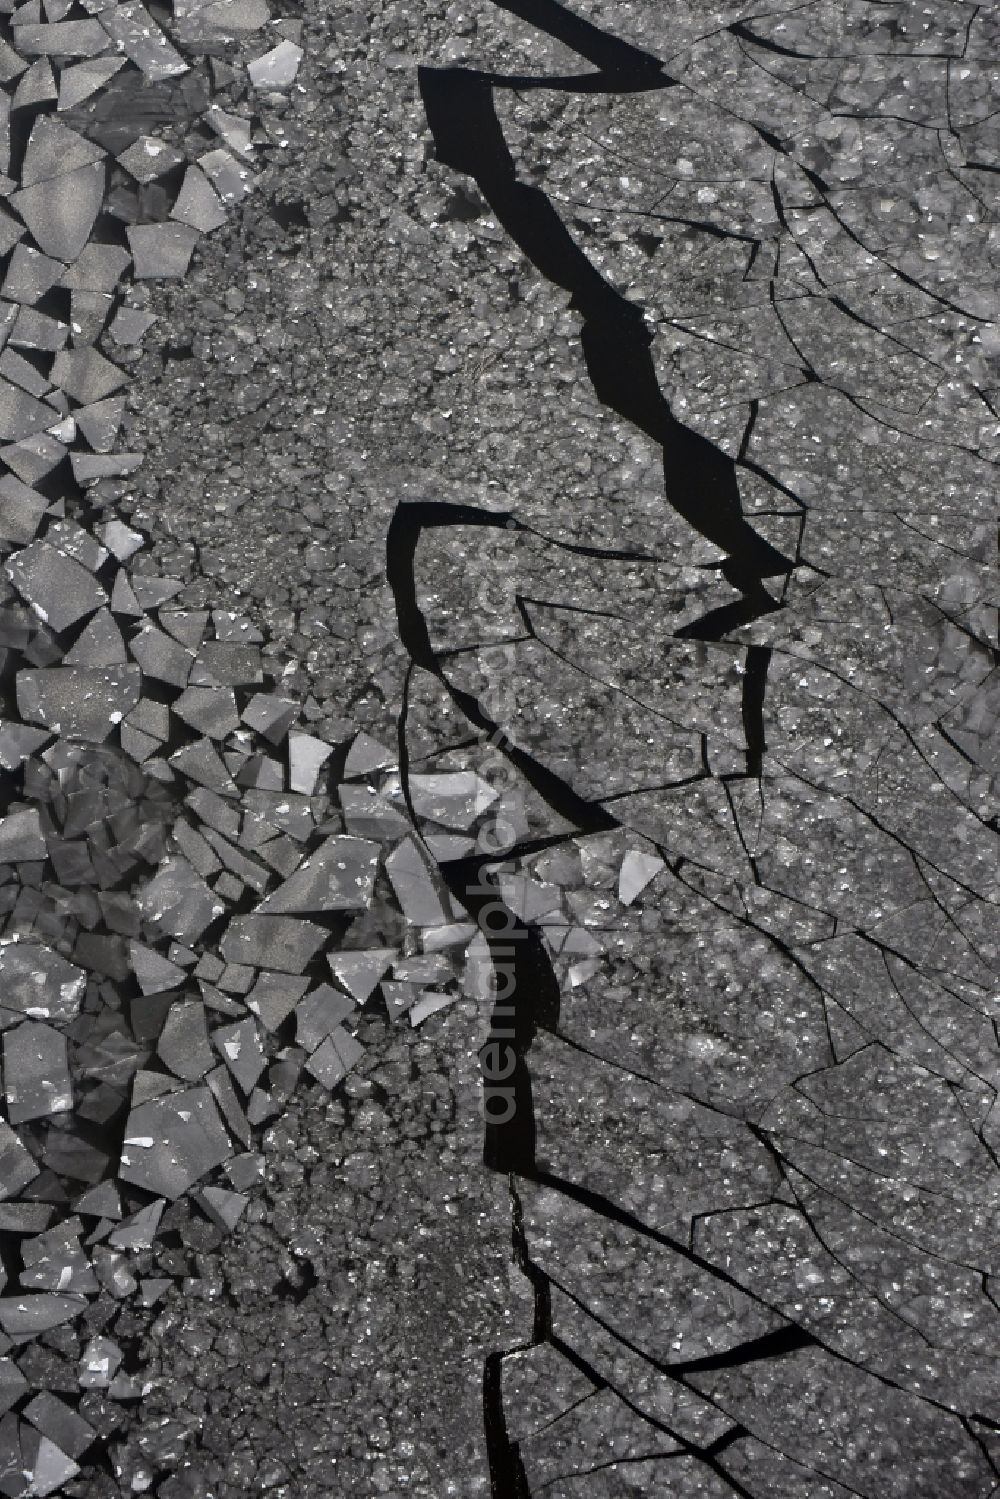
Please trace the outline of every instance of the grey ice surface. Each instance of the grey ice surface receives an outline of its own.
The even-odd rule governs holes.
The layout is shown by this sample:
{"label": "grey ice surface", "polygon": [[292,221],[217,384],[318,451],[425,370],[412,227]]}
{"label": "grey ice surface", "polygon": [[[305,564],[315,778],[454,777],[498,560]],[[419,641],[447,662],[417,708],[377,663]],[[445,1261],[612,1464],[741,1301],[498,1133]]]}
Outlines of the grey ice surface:
{"label": "grey ice surface", "polygon": [[653,1495],[991,1499],[1000,1483],[996,1302],[998,930],[996,467],[1000,454],[995,203],[998,25],[990,6],[816,3],[751,14],[727,4],[291,5],[254,0],[31,0],[6,12],[0,70],[0,1492],[187,1499]]}

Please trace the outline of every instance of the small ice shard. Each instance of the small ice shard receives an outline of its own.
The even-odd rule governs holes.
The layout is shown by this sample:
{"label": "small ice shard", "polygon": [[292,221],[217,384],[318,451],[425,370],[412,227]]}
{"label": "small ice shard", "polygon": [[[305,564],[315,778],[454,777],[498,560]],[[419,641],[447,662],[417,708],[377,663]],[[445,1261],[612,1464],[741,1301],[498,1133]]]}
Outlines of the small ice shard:
{"label": "small ice shard", "polygon": [[433,774],[410,774],[408,781],[415,814],[450,827],[466,830],[472,826],[478,817],[496,801],[498,793],[471,770]]}
{"label": "small ice shard", "polygon": [[333,747],[314,736],[293,732],[288,737],[289,755],[289,785],[291,791],[311,795],[316,789],[321,769],[333,752]]}
{"label": "small ice shard", "polygon": [[300,710],[298,704],[273,694],[256,693],[243,711],[242,721],[263,736],[272,745],[278,746],[286,736],[291,724],[297,719]]}
{"label": "small ice shard", "polygon": [[37,541],[19,551],[5,563],[5,571],[16,589],[40,618],[59,632],[75,623],[107,602],[107,593],[86,568],[45,541]]}
{"label": "small ice shard", "polygon": [[231,921],[219,947],[226,960],[299,975],[327,940],[327,933],[313,922],[282,915],[264,915],[251,914],[237,916]]}
{"label": "small ice shard", "polygon": [[194,1200],[216,1226],[228,1232],[235,1228],[249,1203],[249,1198],[241,1192],[228,1190],[219,1187],[207,1186],[193,1194]]}
{"label": "small ice shard", "polygon": [[398,953],[393,947],[363,951],[350,951],[327,954],[327,962],[334,977],[358,1003],[364,1003],[371,995],[392,964]]}
{"label": "small ice shard", "polygon": [[8,1119],[13,1124],[70,1111],[73,1106],[73,1090],[69,1069],[66,1035],[46,1024],[27,1021],[3,1033],[3,1070]]}
{"label": "small ice shard", "polygon": [[428,990],[423,990],[416,1002],[409,1008],[409,1018],[412,1027],[416,1028],[433,1014],[455,1002],[457,996]]}
{"label": "small ice shard", "polygon": [[246,999],[248,1008],[259,1017],[268,1030],[275,1031],[292,1011],[307,988],[308,981],[298,976],[269,972],[262,972]]}
{"label": "small ice shard", "polygon": [[95,349],[83,347],[65,350],[56,355],[50,374],[51,380],[82,406],[102,400],[126,383],[127,375]]}
{"label": "small ice shard", "polygon": [[225,906],[184,857],[177,855],[165,859],[150,882],[136,894],[136,903],[144,918],[178,940],[190,943],[197,940],[213,920],[224,912]]}
{"label": "small ice shard", "polygon": [[65,272],[65,266],[58,260],[45,255],[36,249],[20,243],[14,249],[4,278],[2,292],[4,298],[19,303],[30,305],[41,299]]}
{"label": "small ice shard", "polygon": [[101,744],[139,700],[140,672],[136,666],[112,667],[93,669],[71,666],[18,672],[16,680],[16,693],[19,712],[28,722],[41,723],[65,736]]}
{"label": "small ice shard", "polygon": [[143,995],[153,994],[176,988],[185,983],[185,971],[153,949],[133,940],[129,943],[131,966]]}
{"label": "small ice shard", "polygon": [[144,75],[147,80],[154,83],[175,77],[188,71],[189,65],[173,46],[139,0],[124,0],[124,2],[100,8],[99,15],[100,22],[117,49],[125,55]]}
{"label": "small ice shard", "polygon": [[265,1067],[265,1059],[255,1021],[248,1017],[232,1025],[217,1027],[213,1032],[212,1041],[244,1094],[249,1096]]}
{"label": "small ice shard", "polygon": [[106,168],[102,161],[45,180],[10,195],[8,201],[25,223],[39,247],[46,255],[71,263],[86,245],[101,208],[105,188]]}
{"label": "small ice shard", "polygon": [[187,1082],[198,1082],[215,1064],[215,1058],[208,1040],[204,1005],[198,1000],[171,1003],[157,1045],[157,1051],[162,1062],[176,1076]]}
{"label": "small ice shard", "polygon": [[[133,1107],[127,1122],[119,1174],[124,1180],[173,1201],[234,1152],[211,1092],[203,1086],[169,1094]],[[0,1325],[4,1301],[0,1299]]]}
{"label": "small ice shard", "polygon": [[251,81],[256,88],[280,90],[290,87],[294,82],[304,53],[302,48],[287,39],[278,44],[268,52],[250,62],[246,68]]}
{"label": "small ice shard", "polygon": [[180,191],[170,213],[171,218],[181,223],[189,225],[202,232],[209,232],[225,223],[227,216],[226,211],[214,189],[203,172],[197,166],[191,165],[187,169]]}
{"label": "small ice shard", "polygon": [[296,1026],[296,1042],[308,1051],[314,1051],[329,1034],[356,1010],[356,1004],[352,999],[337,991],[326,983],[317,987],[298,1003],[295,1010]]}
{"label": "small ice shard", "polygon": [[166,174],[183,163],[185,157],[168,142],[148,135],[142,135],[117,157],[118,164],[139,182],[144,184]]}
{"label": "small ice shard", "polygon": [[438,890],[424,857],[414,840],[408,836],[386,859],[386,870],[407,921],[413,925],[440,926],[449,922],[453,914],[446,900]]}
{"label": "small ice shard", "polygon": [[631,905],[640,893],[666,866],[663,858],[636,850],[629,850],[624,855],[619,876],[618,889],[619,900],[626,906]]}
{"label": "small ice shard", "polygon": [[364,1049],[343,1027],[337,1027],[309,1057],[305,1064],[307,1070],[328,1090],[332,1090],[364,1056]]}
{"label": "small ice shard", "polygon": [[63,658],[64,664],[69,666],[98,667],[127,664],[127,658],[123,637],[111,614],[106,608],[101,608],[89,621],[75,643]]}
{"label": "small ice shard", "polygon": [[134,264],[134,274],[139,279],[180,279],[187,273],[193,251],[199,237],[199,231],[189,225],[174,222],[139,225],[130,225],[126,231]]}
{"label": "small ice shard", "polygon": [[16,1194],[39,1175],[39,1169],[32,1157],[15,1132],[5,1121],[0,1120],[0,1199],[6,1199]]}
{"label": "small ice shard", "polygon": [[347,836],[333,836],[326,839],[315,852],[271,895],[258,908],[260,912],[302,914],[332,910],[364,909],[371,904],[379,857],[378,844]]}
{"label": "small ice shard", "polygon": [[[42,860],[47,857],[47,845],[42,832],[38,808],[30,808],[25,810],[14,812],[0,819],[0,864]],[[0,999],[6,1002],[5,997],[0,992]]]}

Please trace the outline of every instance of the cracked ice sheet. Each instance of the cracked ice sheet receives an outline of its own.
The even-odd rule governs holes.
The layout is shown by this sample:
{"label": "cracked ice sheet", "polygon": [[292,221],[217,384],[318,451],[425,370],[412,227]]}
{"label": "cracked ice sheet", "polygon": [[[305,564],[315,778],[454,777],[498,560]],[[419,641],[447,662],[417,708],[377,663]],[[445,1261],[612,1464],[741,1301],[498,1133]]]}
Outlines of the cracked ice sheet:
{"label": "cracked ice sheet", "polygon": [[[545,8],[534,31],[501,4],[462,59],[529,81],[426,71],[420,85],[438,159],[479,207],[457,231],[481,250],[485,280],[498,238],[532,262],[518,274],[549,334],[549,388],[521,381],[567,432],[556,466],[522,443],[524,483],[489,510],[411,503],[397,511],[388,550],[401,636],[417,668],[401,721],[424,771],[440,769],[463,730],[494,739],[520,792],[521,836],[586,845],[615,829],[667,868],[627,912],[616,898],[616,873],[592,861],[604,958],[582,986],[561,993],[526,949],[514,1035],[520,1118],[487,1134],[487,1159],[515,1171],[514,1244],[534,1289],[539,1355],[548,1342],[591,1382],[641,1409],[648,1445],[616,1448],[629,1493],[667,1486],[683,1453],[700,1492],[929,1495],[950,1487],[985,1498],[996,1483],[988,1424],[997,1420],[994,1275],[997,934],[995,751],[997,378],[990,215],[980,163],[995,146],[996,85],[978,61],[991,27],[978,7],[834,6],[780,9],[749,23],[732,7],[633,8],[626,42],[609,15]],[[527,1445],[519,1429],[523,1390],[512,1375],[487,1411],[493,1471],[517,1490],[601,1494],[603,1464],[570,1436],[577,1388]],[[508,401],[520,316],[516,305],[490,329],[497,350],[479,399]],[[680,1388],[705,1398],[723,1426],[705,1434],[664,1400]],[[705,1278],[694,1310],[679,1292],[694,1265]],[[836,1437],[820,1434],[813,1409],[831,1410]],[[588,65],[608,70],[588,89],[573,83]],[[567,917],[587,906],[580,888],[566,892]],[[715,1367],[679,1368],[710,1348]],[[444,866],[459,899],[467,872]],[[625,1479],[640,1452],[654,1467]],[[486,745],[465,758],[479,772]]]}

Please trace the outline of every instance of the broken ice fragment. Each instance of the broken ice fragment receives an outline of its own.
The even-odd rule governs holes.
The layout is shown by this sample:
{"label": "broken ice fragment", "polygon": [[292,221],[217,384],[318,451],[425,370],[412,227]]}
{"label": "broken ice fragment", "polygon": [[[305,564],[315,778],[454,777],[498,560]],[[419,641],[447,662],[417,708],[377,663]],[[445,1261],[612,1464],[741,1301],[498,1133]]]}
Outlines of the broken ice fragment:
{"label": "broken ice fragment", "polygon": [[140,686],[140,671],[134,666],[95,668],[72,667],[19,671],[16,680],[17,705],[22,717],[31,722],[40,722],[65,736],[101,744],[138,701]]}
{"label": "broken ice fragment", "polygon": [[204,118],[209,125],[231,149],[244,156],[251,156],[252,150],[250,120],[226,111],[217,104],[211,104]]}
{"label": "broken ice fragment", "polygon": [[4,1414],[21,1398],[28,1388],[28,1383],[15,1362],[9,1358],[0,1358],[0,1413]]}
{"label": "broken ice fragment", "polygon": [[[119,562],[123,562],[135,554],[144,544],[142,535],[115,518],[98,529],[105,546]],[[79,408],[74,415],[83,428],[81,417],[85,409],[94,416],[100,411],[102,419],[115,417],[114,431],[110,434],[112,443],[124,409],[124,400],[117,396],[87,408]],[[91,446],[98,446],[91,435],[84,432]]]}
{"label": "broken ice fragment", "polygon": [[249,1203],[249,1199],[244,1194],[217,1187],[208,1186],[194,1194],[194,1199],[210,1219],[220,1228],[228,1232],[234,1229]]}
{"label": "broken ice fragment", "polygon": [[424,990],[409,1010],[410,1025],[415,1028],[422,1024],[430,1015],[455,1002],[456,996],[428,990]]}
{"label": "broken ice fragment", "polygon": [[343,813],[346,830],[352,835],[374,837],[386,842],[404,837],[410,830],[411,823],[403,811],[393,806],[387,797],[368,786],[343,783],[338,788],[338,796]]}
{"label": "broken ice fragment", "polygon": [[466,830],[471,827],[479,816],[497,799],[498,793],[480,777],[470,770],[435,774],[410,774],[408,782],[414,809],[417,815],[451,827]]}
{"label": "broken ice fragment", "polygon": [[397,960],[393,966],[393,978],[406,981],[412,981],[424,985],[429,985],[446,982],[453,976],[452,962],[443,955],[430,953]]}
{"label": "broken ice fragment", "polygon": [[130,644],[130,650],[135,660],[147,675],[173,686],[182,688],[186,686],[193,660],[191,653],[183,646],[152,624],[145,627]]}
{"label": "broken ice fragment", "polygon": [[170,758],[170,765],[180,771],[190,779],[215,792],[236,792],[236,787],[208,738],[203,738],[177,750]]}
{"label": "broken ice fragment", "polygon": [[162,1198],[155,1201],[126,1219],[109,1236],[108,1242],[116,1248],[137,1250],[151,1248],[157,1228],[166,1203]]}
{"label": "broken ice fragment", "polygon": [[59,57],[93,57],[108,49],[108,36],[96,20],[73,20],[49,23],[13,24],[14,47],[23,56],[48,55]]}
{"label": "broken ice fragment", "polygon": [[255,693],[242,713],[242,721],[258,732],[273,745],[278,745],[285,737],[290,726],[299,715],[299,704],[270,694]]}
{"label": "broken ice fragment", "polygon": [[85,62],[62,68],[59,80],[59,94],[57,107],[60,112],[71,109],[93,94],[112,78],[125,64],[125,57],[95,57]]}
{"label": "broken ice fragment", "polygon": [[199,1000],[172,1003],[157,1044],[157,1051],[165,1066],[184,1081],[196,1082],[216,1063],[208,1039],[204,1006]]}
{"label": "broken ice fragment", "polygon": [[425,952],[437,952],[451,947],[467,945],[477,933],[478,927],[472,922],[458,922],[439,927],[425,929],[421,935],[422,947]]}
{"label": "broken ice fragment", "polygon": [[95,1439],[97,1434],[94,1428],[67,1404],[49,1391],[43,1391],[34,1397],[22,1413],[43,1435],[72,1457],[79,1457]]}
{"label": "broken ice fragment", "polygon": [[206,1080],[230,1133],[240,1142],[245,1149],[249,1148],[252,1138],[248,1120],[238,1100],[228,1072],[224,1066],[217,1066],[207,1074]]}
{"label": "broken ice fragment", "polygon": [[63,658],[64,664],[72,666],[97,667],[126,664],[127,658],[122,634],[109,611],[103,607],[90,620],[73,646]]}
{"label": "broken ice fragment", "polygon": [[60,261],[45,255],[35,249],[19,242],[14,249],[3,283],[3,295],[5,299],[24,304],[33,304],[46,294],[64,273],[65,267]]}
{"label": "broken ice fragment", "polygon": [[327,940],[327,933],[313,922],[282,915],[251,915],[234,917],[219,945],[223,956],[228,961],[299,975]]}
{"label": "broken ice fragment", "polygon": [[106,170],[103,162],[97,162],[46,180],[12,194],[8,201],[22,219],[43,252],[62,261],[71,262],[80,254],[88,240],[101,207],[105,188]]}
{"label": "broken ice fragment", "polygon": [[332,1090],[364,1056],[364,1049],[343,1027],[337,1027],[305,1062],[306,1069],[327,1089]]}
{"label": "broken ice fragment", "polygon": [[[174,1200],[233,1153],[229,1137],[222,1124],[217,1107],[208,1088],[200,1086],[143,1103],[131,1110],[126,1127],[120,1169],[122,1178],[159,1196]],[[0,1300],[0,1325],[3,1304]]]}
{"label": "broken ice fragment", "polygon": [[43,1290],[84,1294],[96,1293],[99,1288],[89,1261],[78,1240],[83,1226],[77,1217],[22,1243],[22,1257],[24,1264],[20,1277],[20,1285],[25,1290]]}
{"label": "broken ice fragment", "polygon": [[123,1352],[111,1338],[101,1335],[96,1335],[89,1340],[84,1349],[79,1368],[79,1382],[82,1389],[106,1389],[123,1361]]}
{"label": "broken ice fragment", "polygon": [[136,597],[144,610],[157,609],[184,589],[183,582],[177,578],[146,573],[133,573],[132,583]]}
{"label": "broken ice fragment", "polygon": [[116,576],[111,596],[110,606],[113,613],[135,618],[141,617],[143,612],[136,599],[130,583],[124,570],[120,570]]}
{"label": "broken ice fragment", "polygon": [[199,733],[211,739],[221,740],[239,727],[240,719],[233,690],[224,687],[212,688],[188,687],[172,705],[172,711]]}
{"label": "broken ice fragment", "polygon": [[187,796],[186,803],[201,821],[228,839],[237,839],[240,828],[240,819],[238,809],[206,787],[198,787]]}
{"label": "broken ice fragment", "polygon": [[16,722],[0,722],[0,767],[6,770],[16,770],[27,759],[37,752],[40,748],[51,736],[47,731],[35,729]]}
{"label": "broken ice fragment", "polygon": [[251,81],[255,87],[279,90],[290,87],[296,77],[303,55],[303,49],[288,40],[284,40],[268,52],[250,62],[247,69]]}
{"label": "broken ice fragment", "polygon": [[213,1042],[244,1094],[248,1097],[264,1069],[265,1059],[256,1025],[253,1019],[248,1017],[235,1024],[216,1028],[213,1033]]}
{"label": "broken ice fragment", "polygon": [[371,995],[382,978],[388,971],[397,954],[393,947],[363,951],[353,951],[330,953],[327,957],[328,964],[333,975],[338,981],[358,1003],[364,1003]]}
{"label": "broken ice fragment", "polygon": [[298,1003],[295,1010],[296,1026],[296,1042],[308,1051],[314,1050],[345,1019],[356,1010],[355,1002],[329,985],[324,984],[317,987]]}
{"label": "broken ice fragment", "polygon": [[43,859],[47,857],[47,846],[41,828],[38,809],[33,808],[12,813],[0,819],[0,864]]}
{"label": "broken ice fragment", "polygon": [[18,1011],[31,1018],[52,1020],[62,1023],[72,1020],[78,1013],[86,989],[86,974],[50,948],[33,942],[0,943],[0,997],[5,1008]]}
{"label": "broken ice fragment", "polygon": [[24,1022],[3,1034],[3,1069],[8,1118],[12,1124],[71,1110],[73,1106],[73,1090],[69,1072],[66,1035],[43,1023]]}
{"label": "broken ice fragment", "polygon": [[134,274],[139,279],[181,279],[187,272],[192,254],[199,236],[198,231],[189,225],[174,222],[130,226],[126,230],[134,263]]}
{"label": "broken ice fragment", "polygon": [[123,52],[151,83],[174,77],[187,71],[189,66],[173,46],[139,0],[124,0],[124,3],[103,7],[99,12],[100,22],[119,51]]}
{"label": "broken ice fragment", "polygon": [[0,1328],[9,1337],[17,1341],[33,1338],[78,1316],[88,1305],[86,1297],[46,1293],[26,1294],[0,1298]]}
{"label": "broken ice fragment", "polygon": [[127,378],[125,373],[99,353],[96,349],[84,347],[61,351],[54,359],[50,377],[53,383],[59,386],[81,405],[96,402],[110,395],[124,384]]}
{"label": "broken ice fragment", "polygon": [[183,40],[197,42],[215,35],[241,38],[244,33],[255,31],[266,25],[271,18],[271,12],[266,0],[177,0],[175,14],[183,29]]}
{"label": "broken ice fragment", "polygon": [[35,108],[59,97],[51,65],[46,57],[40,57],[21,78],[12,101],[12,108],[16,109]]}
{"label": "broken ice fragment", "polygon": [[289,784],[291,791],[311,795],[316,789],[321,769],[333,752],[332,747],[314,736],[293,732],[288,737],[289,755]]}
{"label": "broken ice fragment", "polygon": [[21,175],[21,186],[28,187],[104,160],[105,154],[101,148],[50,115],[42,114],[35,119],[26,145]]}
{"label": "broken ice fragment", "polygon": [[55,630],[63,630],[107,602],[105,590],[87,569],[45,541],[39,541],[19,551],[6,562],[5,571],[16,589],[38,615]]}
{"label": "broken ice fragment", "polygon": [[264,1180],[265,1159],[262,1154],[249,1152],[235,1157],[225,1165],[224,1170],[234,1188],[240,1193],[246,1193],[253,1187],[262,1184]]}
{"label": "broken ice fragment", "polygon": [[228,686],[251,686],[263,680],[262,659],[259,647],[256,643],[242,641],[216,640],[204,642],[198,652],[196,667],[192,677],[192,682],[207,686],[221,685]]}
{"label": "broken ice fragment", "polygon": [[630,850],[624,854],[619,877],[618,892],[619,900],[626,906],[631,905],[637,897],[666,865],[662,858],[636,850]]}
{"label": "broken ice fragment", "polygon": [[75,1211],[86,1215],[111,1219],[117,1221],[122,1217],[121,1204],[117,1189],[112,1181],[105,1181],[87,1190],[75,1202]]}
{"label": "broken ice fragment", "polygon": [[63,275],[61,284],[71,289],[110,292],[115,289],[130,260],[129,253],[119,246],[110,244],[90,243],[75,262]]}
{"label": "broken ice fragment", "polygon": [[185,975],[183,970],[156,951],[136,941],[131,941],[130,946],[131,965],[143,995],[153,994],[177,987],[184,982]]}
{"label": "broken ice fragment", "polygon": [[5,1199],[14,1195],[40,1174],[38,1167],[14,1130],[4,1121],[0,1119],[0,1199]]}
{"label": "broken ice fragment", "polygon": [[364,909],[371,903],[379,856],[378,844],[346,836],[333,836],[325,840],[310,858],[258,907],[258,911],[270,913],[304,913],[334,910]]}
{"label": "broken ice fragment", "polygon": [[[52,406],[39,401],[6,380],[0,380],[0,438],[11,442],[15,442],[43,432],[52,425],[55,414]],[[63,449],[59,448],[59,459],[63,457]]]}
{"label": "broken ice fragment", "polygon": [[247,995],[247,1007],[259,1017],[268,1030],[276,1031],[293,1009],[307,988],[307,980],[301,977],[277,973],[264,972],[260,974],[253,988]]}
{"label": "broken ice fragment", "polygon": [[420,989],[418,983],[407,981],[386,981],[382,982],[382,991],[385,999],[388,1012],[391,1019],[398,1019],[419,999]]}
{"label": "broken ice fragment", "polygon": [[179,855],[169,857],[161,864],[155,876],[136,896],[136,903],[146,920],[154,923],[171,936],[189,943],[198,939],[210,923],[225,910],[225,905],[215,895],[186,859]]}
{"label": "broken ice fragment", "polygon": [[408,837],[386,858],[386,870],[407,921],[412,924],[426,926],[441,926],[452,920],[452,912],[444,897],[439,893],[423,855],[412,837]]}
{"label": "broken ice fragment", "polygon": [[203,172],[196,166],[189,166],[180,191],[170,214],[170,218],[204,232],[209,232],[225,223],[227,216],[226,210]]}
{"label": "broken ice fragment", "polygon": [[144,456],[142,452],[119,452],[114,454],[106,454],[70,453],[70,462],[75,481],[82,488],[90,487],[103,479],[117,478],[133,473],[141,466]]}
{"label": "broken ice fragment", "polygon": [[0,478],[0,538],[10,542],[24,543],[32,541],[37,533],[42,518],[47,508],[47,501],[11,472]]}
{"label": "broken ice fragment", "polygon": [[140,183],[146,183],[173,170],[183,162],[184,156],[167,142],[148,135],[143,135],[117,157],[118,163]]}
{"label": "broken ice fragment", "polygon": [[31,1478],[28,1492],[32,1499],[43,1499],[49,1495],[55,1494],[80,1472],[80,1466],[48,1437],[42,1436],[30,1470]]}

